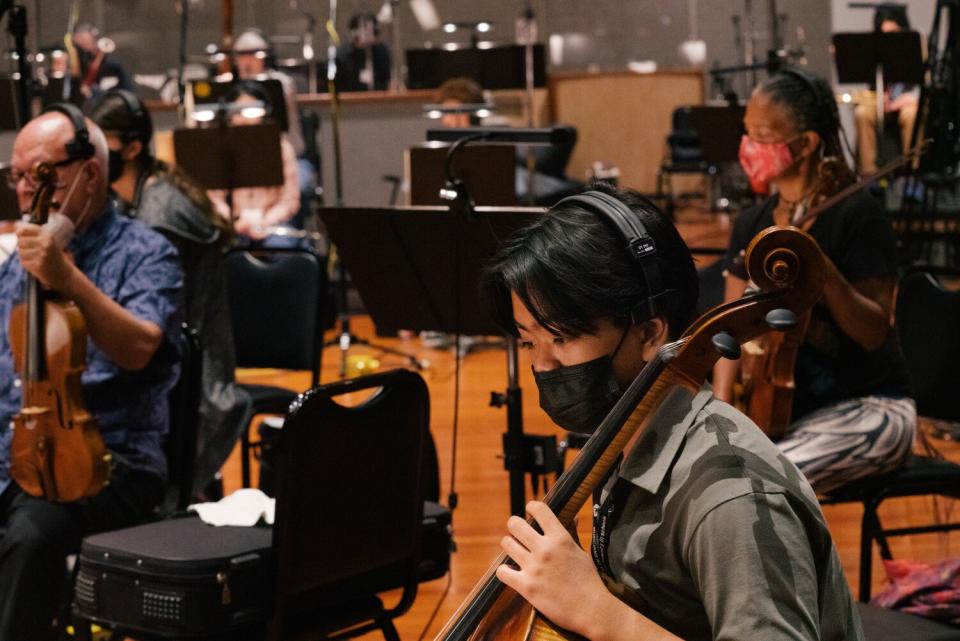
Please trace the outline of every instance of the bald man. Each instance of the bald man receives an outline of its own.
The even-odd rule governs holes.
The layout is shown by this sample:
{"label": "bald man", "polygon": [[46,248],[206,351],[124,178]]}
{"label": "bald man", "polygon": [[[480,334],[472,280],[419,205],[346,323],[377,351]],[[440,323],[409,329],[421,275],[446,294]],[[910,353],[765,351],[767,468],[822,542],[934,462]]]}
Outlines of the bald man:
{"label": "bald man", "polygon": [[[107,145],[103,133],[88,119],[84,131],[76,132],[71,118],[55,110],[31,120],[17,136],[13,148],[11,174],[21,210],[28,212],[36,187],[31,171],[40,161],[54,164],[58,170],[55,208],[47,225],[17,224],[17,252],[0,267],[0,369],[0,640],[51,639],[53,620],[65,574],[64,558],[77,550],[84,535],[129,526],[148,519],[164,496],[166,472],[163,444],[168,428],[168,395],[179,375],[179,334],[182,276],[176,251],[162,235],[119,214],[107,196]],[[54,503],[25,494],[9,475],[10,424],[21,403],[19,373],[14,370],[7,328],[12,307],[24,299],[26,273],[34,275],[45,287],[74,302],[85,318],[88,333],[87,368],[81,379],[85,398],[114,460],[110,483],[98,495],[72,504]]]}

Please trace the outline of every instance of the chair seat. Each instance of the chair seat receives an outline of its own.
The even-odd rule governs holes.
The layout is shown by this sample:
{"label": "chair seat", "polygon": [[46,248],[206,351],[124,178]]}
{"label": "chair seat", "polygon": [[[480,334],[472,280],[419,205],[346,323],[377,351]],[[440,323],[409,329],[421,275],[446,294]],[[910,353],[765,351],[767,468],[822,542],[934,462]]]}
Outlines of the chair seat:
{"label": "chair seat", "polygon": [[914,455],[900,468],[886,475],[864,479],[825,494],[825,503],[833,503],[859,501],[871,496],[886,498],[933,494],[960,496],[960,465],[946,460]]}
{"label": "chair seat", "polygon": [[958,641],[960,637],[960,628],[948,625],[914,615],[860,603],[857,606],[861,619],[865,641]]}
{"label": "chair seat", "polygon": [[290,389],[266,385],[242,384],[239,386],[248,393],[252,402],[252,409],[254,414],[269,413],[286,414],[290,405],[296,398],[298,394]]}

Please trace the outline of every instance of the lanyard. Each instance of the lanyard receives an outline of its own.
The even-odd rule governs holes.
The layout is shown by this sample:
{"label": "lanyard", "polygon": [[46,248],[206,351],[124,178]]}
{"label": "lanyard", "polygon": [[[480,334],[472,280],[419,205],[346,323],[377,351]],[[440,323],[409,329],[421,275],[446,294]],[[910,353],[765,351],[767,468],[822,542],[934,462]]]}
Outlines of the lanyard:
{"label": "lanyard", "polygon": [[[613,577],[613,572],[609,562],[609,547],[611,531],[616,522],[615,518],[617,506],[622,504],[625,493],[624,485],[616,474],[619,464],[611,470],[612,484],[608,478],[606,483],[600,485],[594,493],[593,520],[593,532],[591,544],[591,554],[596,567],[603,573]],[[611,486],[606,500],[601,501],[602,489],[607,485]]]}

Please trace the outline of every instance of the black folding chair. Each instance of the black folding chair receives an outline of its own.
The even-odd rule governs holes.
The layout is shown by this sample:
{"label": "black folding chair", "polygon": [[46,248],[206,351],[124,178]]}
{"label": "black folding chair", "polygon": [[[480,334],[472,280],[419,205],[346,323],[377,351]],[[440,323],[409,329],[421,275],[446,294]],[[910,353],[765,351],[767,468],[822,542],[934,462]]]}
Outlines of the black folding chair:
{"label": "black folding chair", "polygon": [[[240,249],[229,252],[226,261],[231,316],[238,367],[257,367],[311,371],[311,388],[319,385],[323,331],[323,310],[327,287],[326,258],[306,249],[261,250],[251,251]],[[258,414],[285,414],[298,393],[285,388],[265,385],[241,384],[252,400],[251,413],[241,434],[242,472],[242,487],[250,487],[250,449],[258,443],[249,439],[249,422]]]}
{"label": "black folding chair", "polygon": [[182,338],[183,348],[180,377],[170,396],[170,429],[165,449],[168,465],[168,493],[165,511],[184,510],[191,501],[197,443],[197,437],[202,390],[201,379],[202,357],[199,333],[184,323],[182,330]]}
{"label": "black folding chair", "polygon": [[[909,271],[900,281],[896,311],[896,330],[912,380],[918,414],[924,417],[949,421],[960,421],[960,408],[956,403],[956,395],[960,387],[960,369],[956,365],[960,360],[960,292],[947,290],[937,276],[960,276],[960,271],[929,267],[919,267]],[[822,498],[822,503],[861,502],[863,506],[860,549],[859,597],[864,603],[870,599],[872,576],[872,548],[874,541],[878,544],[882,558],[889,560],[892,556],[887,539],[891,537],[949,531],[960,529],[960,522],[942,523],[900,528],[884,528],[877,512],[881,503],[889,498],[929,495],[960,497],[960,465],[940,458],[913,455],[902,468],[884,476],[864,479],[829,493]]]}
{"label": "black folding chair", "polygon": [[[280,468],[274,543],[278,566],[276,600],[267,638],[277,641],[304,636],[341,639],[380,629],[388,641],[400,641],[392,620],[410,609],[416,595],[421,555],[421,540],[424,497],[421,479],[423,446],[429,435],[429,395],[421,376],[406,370],[395,370],[314,388],[300,397],[288,416],[280,436]],[[388,610],[377,593],[402,587],[399,603]],[[345,395],[371,393],[360,405],[345,407],[336,401]]]}

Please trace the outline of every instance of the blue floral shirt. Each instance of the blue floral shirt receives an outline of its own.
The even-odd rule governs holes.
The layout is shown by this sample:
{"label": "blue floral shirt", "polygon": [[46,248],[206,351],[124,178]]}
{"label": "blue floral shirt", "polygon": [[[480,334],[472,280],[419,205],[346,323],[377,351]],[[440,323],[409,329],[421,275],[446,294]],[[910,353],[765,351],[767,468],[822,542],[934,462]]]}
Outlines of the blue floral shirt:
{"label": "blue floral shirt", "polygon": [[[155,324],[164,331],[164,341],[147,367],[139,371],[124,370],[112,362],[91,340],[87,340],[87,368],[81,377],[86,405],[95,417],[106,444],[115,457],[132,468],[148,471],[166,479],[166,464],[163,446],[169,423],[168,396],[179,375],[182,274],[176,249],[160,234],[137,222],[118,214],[113,205],[109,203],[105,210],[83,234],[78,234],[67,247],[76,264],[97,288],[138,318]],[[9,485],[9,456],[13,416],[20,411],[21,400],[20,378],[14,367],[8,331],[11,310],[25,296],[25,273],[18,258],[14,255],[0,266],[0,427],[0,493]]]}

